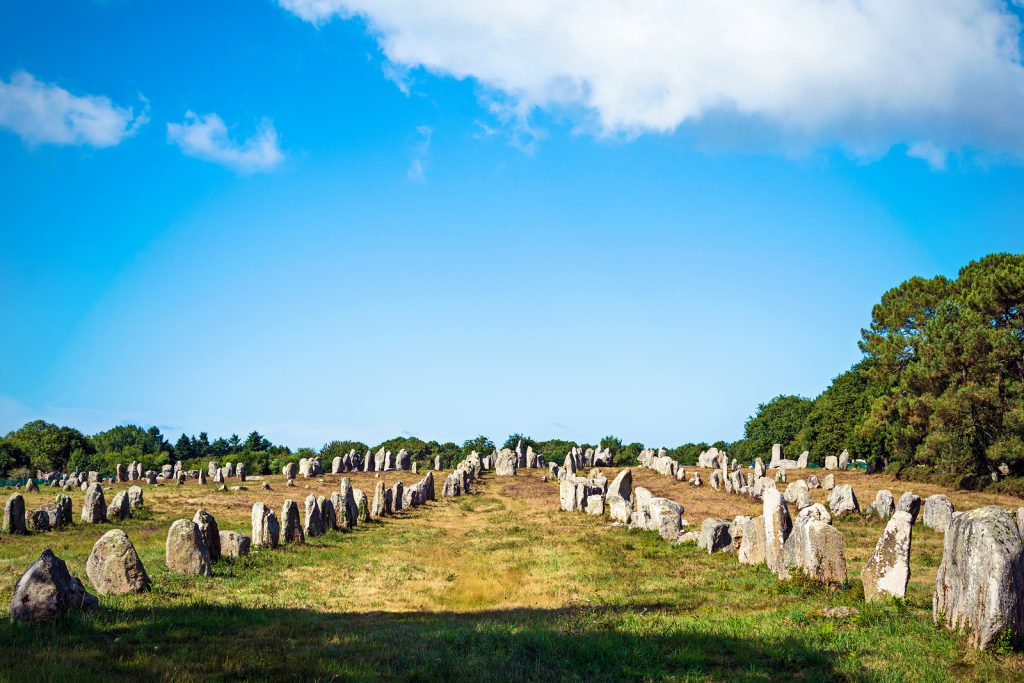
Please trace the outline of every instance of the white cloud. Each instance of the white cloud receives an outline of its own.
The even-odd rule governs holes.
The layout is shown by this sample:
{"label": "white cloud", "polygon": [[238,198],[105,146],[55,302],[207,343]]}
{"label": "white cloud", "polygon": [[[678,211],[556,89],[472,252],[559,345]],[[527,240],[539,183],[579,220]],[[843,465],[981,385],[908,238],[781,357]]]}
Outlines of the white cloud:
{"label": "white cloud", "polygon": [[878,156],[896,144],[929,151],[931,161],[959,149],[1024,157],[1024,69],[1021,60],[1018,16],[1006,0],[662,0],[518,0],[514,2],[480,2],[476,0],[278,0],[284,8],[317,25],[336,17],[364,17],[390,62],[407,69],[421,68],[436,74],[473,79],[507,99],[522,118],[540,109],[570,116],[577,129],[603,136],[629,137],[646,133],[669,133],[684,125],[719,138],[729,131],[755,131],[767,139],[753,142],[791,149],[838,145],[857,156]]}
{"label": "white cloud", "polygon": [[85,145],[99,148],[114,146],[135,133],[149,119],[146,110],[136,116],[131,108],[114,105],[107,97],[91,95],[77,96],[56,85],[43,83],[27,72],[20,71],[13,74],[8,82],[0,80],[0,128],[10,129],[29,144]]}
{"label": "white cloud", "polygon": [[215,113],[200,115],[188,111],[182,124],[169,123],[167,127],[168,141],[179,146],[186,155],[222,164],[241,173],[249,173],[271,170],[285,158],[279,147],[277,134],[271,121],[265,118],[260,121],[254,134],[247,139],[237,142],[231,139],[224,121]]}
{"label": "white cloud", "polygon": [[425,125],[421,125],[416,127],[416,140],[412,146],[412,158],[409,166],[407,170],[407,175],[408,179],[414,182],[422,183],[426,181],[426,173],[427,159],[429,154],[433,130],[430,126]]}

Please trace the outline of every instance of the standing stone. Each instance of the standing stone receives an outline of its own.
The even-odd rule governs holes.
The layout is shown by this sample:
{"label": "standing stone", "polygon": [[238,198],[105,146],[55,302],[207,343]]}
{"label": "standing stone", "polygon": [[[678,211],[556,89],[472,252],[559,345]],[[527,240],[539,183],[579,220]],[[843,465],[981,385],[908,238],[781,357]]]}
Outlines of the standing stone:
{"label": "standing stone", "polygon": [[896,510],[906,512],[911,516],[911,524],[915,523],[921,507],[921,497],[907,490],[900,498],[896,506]]}
{"label": "standing stone", "polygon": [[788,484],[783,496],[787,503],[794,506],[799,510],[801,510],[811,505],[813,501],[810,491],[805,481],[800,479]]}
{"label": "standing stone", "polygon": [[1024,536],[1024,507],[1019,507],[1016,512],[1016,522],[1018,529],[1022,536]]}
{"label": "standing stone", "polygon": [[850,460],[850,455],[848,450],[844,449],[840,455],[838,459],[837,465],[839,470],[844,470],[848,469]]}
{"label": "standing stone", "polygon": [[72,525],[72,501],[70,497],[64,494],[58,494],[55,499],[55,504],[57,512],[57,522],[56,527],[61,528]]}
{"label": "standing stone", "polygon": [[105,533],[94,545],[86,563],[86,574],[98,594],[131,594],[140,593],[150,590],[150,580],[134,547],[126,534],[121,529],[114,529]]}
{"label": "standing stone", "polygon": [[269,548],[277,548],[279,540],[280,527],[276,515],[265,503],[258,502],[253,505],[252,512],[252,542],[256,547]]}
{"label": "standing stone", "polygon": [[792,523],[786,503],[780,492],[774,487],[766,487],[762,493],[763,518],[765,527],[765,562],[769,569],[777,575],[785,570],[783,548],[792,528]]}
{"label": "standing stone", "polygon": [[127,519],[130,515],[130,506],[126,490],[117,493],[106,511],[106,519],[109,521],[115,521]]}
{"label": "standing stone", "polygon": [[749,565],[756,565],[765,563],[765,526],[763,517],[758,515],[743,522],[741,540],[737,555],[739,563]]}
{"label": "standing stone", "polygon": [[944,618],[946,627],[956,630],[966,627],[969,631],[967,638],[970,645],[983,650],[1007,632],[1016,647],[1024,644],[1024,546],[1013,516],[999,506],[986,506],[958,514],[952,518],[945,535],[943,557],[938,570],[933,598],[933,619],[937,622]]}
{"label": "standing stone", "polygon": [[403,470],[409,470],[411,466],[410,463],[411,462],[409,453],[404,449],[400,449],[400,450],[396,457],[396,469]]}
{"label": "standing stone", "polygon": [[229,478],[234,476],[234,466],[232,462],[227,462],[222,469],[222,474],[225,478]]}
{"label": "standing stone", "polygon": [[201,541],[206,549],[211,563],[217,561],[221,558],[220,535],[219,527],[214,516],[203,509],[198,509],[193,518],[193,521],[199,529]]}
{"label": "standing stone", "polygon": [[305,522],[304,526],[305,536],[311,538],[320,536],[324,534],[324,526],[318,499],[316,495],[310,494],[305,500]]}
{"label": "standing stone", "polygon": [[87,592],[80,580],[70,574],[64,561],[54,555],[50,549],[46,549],[21,577],[16,583],[10,606],[11,619],[15,622],[33,623],[56,622],[61,620],[69,610],[76,609],[88,610],[98,606],[97,598]]}
{"label": "standing stone", "polygon": [[577,510],[576,501],[576,485],[574,481],[568,478],[563,480],[559,484],[559,501],[561,510],[571,512]]}
{"label": "standing stone", "polygon": [[143,489],[136,485],[130,487],[127,491],[127,496],[130,510],[134,510],[144,505],[144,496]]}
{"label": "standing stone", "polygon": [[210,576],[210,559],[209,554],[202,540],[198,526],[192,521],[185,519],[179,519],[172,523],[167,536],[165,551],[165,561],[169,570],[180,574]]}
{"label": "standing stone", "polygon": [[808,461],[809,455],[809,451],[806,450],[801,453],[796,462],[796,469],[806,469]]}
{"label": "standing stone", "polygon": [[394,510],[394,492],[392,488],[385,488],[383,496],[383,501],[384,515],[389,516],[393,514]]}
{"label": "standing stone", "polygon": [[218,468],[212,476],[212,482],[216,484],[223,484],[225,481],[225,473],[223,468]]}
{"label": "standing stone", "polygon": [[434,484],[434,476],[432,472],[428,472],[423,479],[424,489],[424,502],[436,500]]}
{"label": "standing stone", "polygon": [[210,461],[208,464],[208,476],[216,481],[215,476],[219,473],[221,469],[220,464],[216,461]]}
{"label": "standing stone", "polygon": [[89,484],[83,505],[81,518],[82,522],[94,524],[106,521],[107,509],[102,488],[100,484],[96,482]]}
{"label": "standing stone", "polygon": [[298,469],[295,463],[290,462],[282,467],[282,473],[285,479],[294,479],[298,473]]}
{"label": "standing stone", "polygon": [[358,513],[358,518],[365,522],[370,522],[371,517],[368,498],[362,490],[358,489],[353,489],[353,498],[357,507]]}
{"label": "standing stone", "polygon": [[282,543],[304,543],[305,539],[303,533],[297,501],[290,499],[286,499],[283,504],[281,511],[280,517],[282,529]]}
{"label": "standing stone", "polygon": [[127,473],[126,469],[123,464],[117,463],[115,467],[115,481],[119,482],[123,482],[127,481]]}
{"label": "standing stone", "polygon": [[825,460],[824,469],[832,471],[838,469],[838,458],[835,456],[826,456]]}
{"label": "standing stone", "polygon": [[648,505],[650,518],[649,527],[656,530],[663,539],[675,542],[682,531],[681,518],[683,507],[674,501],[659,497],[650,498]]}
{"label": "standing stone", "polygon": [[336,509],[339,528],[346,529],[355,527],[358,521],[359,515],[358,505],[355,499],[353,487],[349,478],[346,477],[341,480],[340,489],[341,506]]}
{"label": "standing stone", "polygon": [[236,475],[240,481],[245,482],[247,477],[247,469],[245,463],[238,463],[236,467]]}
{"label": "standing stone", "polygon": [[343,469],[343,458],[340,456],[335,456],[332,461],[331,470],[331,474],[337,474],[342,473]]}
{"label": "standing stone", "polygon": [[826,522],[815,520],[811,520],[795,525],[790,536],[787,540],[785,554],[786,568],[780,576],[788,579],[789,569],[800,569],[808,578],[822,583],[836,585],[845,583],[847,579],[844,540],[841,532]]}
{"label": "standing stone", "polygon": [[249,555],[251,541],[250,537],[240,533],[232,531],[219,531],[219,539],[221,552],[223,558],[236,558]]}
{"label": "standing stone", "polygon": [[870,516],[876,516],[882,519],[889,519],[895,511],[895,501],[891,492],[885,489],[882,489],[877,492],[875,499],[865,512]]}
{"label": "standing stone", "polygon": [[207,482],[207,476],[205,470],[199,469],[197,478],[200,485],[205,485]]}
{"label": "standing stone", "polygon": [[404,485],[399,480],[392,488],[392,492],[391,496],[392,502],[392,509],[396,512],[403,509],[404,495]]}
{"label": "standing stone", "polygon": [[904,598],[910,575],[910,556],[912,540],[912,520],[910,514],[904,511],[896,511],[892,515],[861,574],[866,602],[884,600],[888,598]]}
{"label": "standing stone", "polygon": [[10,496],[5,504],[2,529],[0,527],[0,532],[7,534],[27,534],[25,507],[25,503],[22,495],[17,493]]}
{"label": "standing stone", "polygon": [[700,535],[698,542],[698,547],[705,550],[710,554],[717,552],[728,551],[732,549],[732,538],[729,532],[730,523],[726,520],[713,518],[707,518],[702,523]]}
{"label": "standing stone", "polygon": [[599,494],[595,494],[587,497],[585,504],[585,512],[590,515],[599,516],[604,515],[604,497]]}
{"label": "standing stone", "polygon": [[371,508],[371,515],[378,518],[384,516],[385,512],[384,500],[385,494],[384,482],[379,480],[376,482],[374,496]]}
{"label": "standing stone", "polygon": [[833,515],[842,515],[859,513],[859,505],[855,494],[851,485],[840,485],[833,489],[828,498],[828,505]]}
{"label": "standing stone", "polygon": [[927,527],[939,532],[945,533],[952,519],[954,508],[952,503],[948,496],[939,494],[928,497],[924,501],[923,524]]}
{"label": "standing stone", "polygon": [[502,449],[498,454],[495,464],[495,472],[496,476],[512,476],[516,474],[517,468],[516,456],[510,451],[506,449]]}
{"label": "standing stone", "polygon": [[754,463],[753,472],[755,479],[765,476],[766,468],[761,457],[756,458]]}
{"label": "standing stone", "polygon": [[438,471],[442,469],[441,464],[441,460],[440,456],[435,456],[434,463],[434,470]]}

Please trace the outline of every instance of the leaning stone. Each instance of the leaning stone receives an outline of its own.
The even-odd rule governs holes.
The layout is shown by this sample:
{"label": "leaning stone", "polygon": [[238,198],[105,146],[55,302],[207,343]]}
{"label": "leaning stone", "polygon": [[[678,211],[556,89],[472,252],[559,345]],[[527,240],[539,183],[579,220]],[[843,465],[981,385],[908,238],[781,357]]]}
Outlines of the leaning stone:
{"label": "leaning stone", "polygon": [[211,562],[216,562],[221,558],[220,533],[219,527],[214,516],[203,509],[198,509],[193,518],[193,522],[198,526],[202,542],[206,548]]}
{"label": "leaning stone", "polygon": [[966,627],[968,644],[983,650],[1007,633],[1015,646],[1024,645],[1024,546],[1013,516],[1001,507],[987,506],[954,515],[945,534],[943,557],[938,570],[933,598],[933,619],[937,622],[943,619],[947,627],[956,630]]}
{"label": "leaning stone", "polygon": [[286,499],[283,504],[281,510],[280,519],[282,530],[282,543],[304,543],[305,540],[299,514],[298,503],[292,499]]}
{"label": "leaning stone", "polygon": [[94,545],[86,563],[86,574],[99,595],[140,593],[150,590],[151,585],[150,580],[134,547],[126,534],[121,529],[114,529],[105,533]]}
{"label": "leaning stone", "polygon": [[895,510],[907,512],[911,517],[911,523],[915,524],[921,507],[921,498],[912,492],[907,491],[900,497]]}
{"label": "leaning stone", "polygon": [[607,495],[616,495],[627,501],[631,501],[632,497],[632,474],[631,470],[627,468],[620,471],[612,481],[607,490]]}
{"label": "leaning stone", "polygon": [[122,491],[117,493],[108,507],[106,517],[108,521],[114,521],[127,519],[130,515],[130,504],[128,498],[127,491]]}
{"label": "leaning stone", "polygon": [[834,515],[854,514],[859,513],[859,507],[857,499],[852,486],[848,485],[840,485],[833,489],[830,494],[828,500],[829,508]]}
{"label": "leaning stone", "polygon": [[951,521],[954,510],[951,500],[947,496],[940,494],[927,497],[924,501],[923,522],[924,526],[940,532],[945,533]]}
{"label": "leaning stone", "polygon": [[732,538],[729,532],[730,522],[720,519],[708,518],[703,521],[700,534],[699,547],[708,551],[709,554],[717,552],[726,552],[732,549]]}
{"label": "leaning stone", "polygon": [[868,561],[861,573],[866,602],[884,600],[888,598],[904,598],[910,575],[910,556],[912,540],[912,522],[910,514],[904,511],[896,511],[889,520]]}
{"label": "leaning stone", "polygon": [[81,518],[82,522],[95,524],[106,521],[107,509],[102,488],[99,483],[94,483],[89,484],[84,501]]}
{"label": "leaning stone", "polygon": [[12,621],[30,623],[56,622],[61,620],[69,610],[76,609],[88,610],[97,606],[98,602],[95,596],[88,593],[80,580],[70,574],[64,561],[54,555],[50,549],[46,549],[21,577],[16,583],[10,605],[10,613]]}
{"label": "leaning stone", "polygon": [[23,495],[17,493],[10,496],[5,504],[2,527],[0,531],[7,534],[27,534],[25,506]]}
{"label": "leaning stone", "polygon": [[210,557],[201,537],[199,527],[192,521],[185,519],[180,519],[173,522],[168,532],[165,550],[165,561],[169,571],[189,575],[210,576]]}

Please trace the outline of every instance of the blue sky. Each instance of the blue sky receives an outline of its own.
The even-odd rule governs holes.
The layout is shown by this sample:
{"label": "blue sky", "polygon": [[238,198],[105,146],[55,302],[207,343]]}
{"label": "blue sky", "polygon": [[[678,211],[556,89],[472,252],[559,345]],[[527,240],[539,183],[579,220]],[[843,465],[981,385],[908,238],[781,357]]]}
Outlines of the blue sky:
{"label": "blue sky", "polygon": [[1018,12],[1000,2],[904,3],[795,3],[806,21],[787,21],[794,8],[776,0],[726,24],[716,3],[675,6],[631,3],[523,2],[512,17],[500,3],[307,0],[156,3],[78,1],[6,4],[0,11],[0,297],[6,324],[0,340],[0,433],[39,417],[93,432],[124,421],[216,436],[256,429],[293,448],[348,437],[372,442],[403,433],[447,441],[512,433],[593,441],[608,433],[654,445],[737,438],[755,405],[783,392],[813,396],[859,357],[856,342],[882,292],[913,275],[948,274],[987,252],[1024,250],[1024,87]]}

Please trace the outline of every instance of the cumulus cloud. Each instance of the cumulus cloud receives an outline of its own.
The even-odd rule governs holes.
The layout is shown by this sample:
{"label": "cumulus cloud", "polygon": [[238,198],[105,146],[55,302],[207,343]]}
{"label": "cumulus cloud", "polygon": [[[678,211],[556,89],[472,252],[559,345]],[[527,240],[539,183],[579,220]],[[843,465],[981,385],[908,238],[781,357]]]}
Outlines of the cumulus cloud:
{"label": "cumulus cloud", "polygon": [[630,137],[646,133],[670,133],[684,126],[706,131],[732,128],[762,131],[772,143],[791,148],[838,145],[858,156],[880,155],[895,145],[905,145],[934,166],[941,166],[949,152],[963,150],[1024,157],[1024,78],[1016,0],[691,0],[518,0],[514,2],[480,2],[476,0],[278,0],[282,6],[310,23],[321,24],[335,17],[363,17],[391,62],[400,67],[478,81],[487,90],[501,95],[522,120],[540,109],[571,117],[577,129],[601,136]]}
{"label": "cumulus cloud", "polygon": [[271,121],[265,118],[260,121],[254,134],[248,138],[237,142],[231,138],[224,122],[216,113],[198,115],[189,110],[183,123],[168,123],[167,128],[168,141],[178,146],[185,155],[222,164],[240,173],[251,173],[271,170],[285,158],[278,144],[277,133]]}
{"label": "cumulus cloud", "polygon": [[8,82],[0,80],[0,127],[11,130],[29,144],[83,145],[99,148],[114,146],[132,135],[149,120],[146,110],[136,116],[132,108],[116,106],[107,97],[92,95],[75,95],[57,85],[41,82],[28,72],[20,71],[13,74]]}

